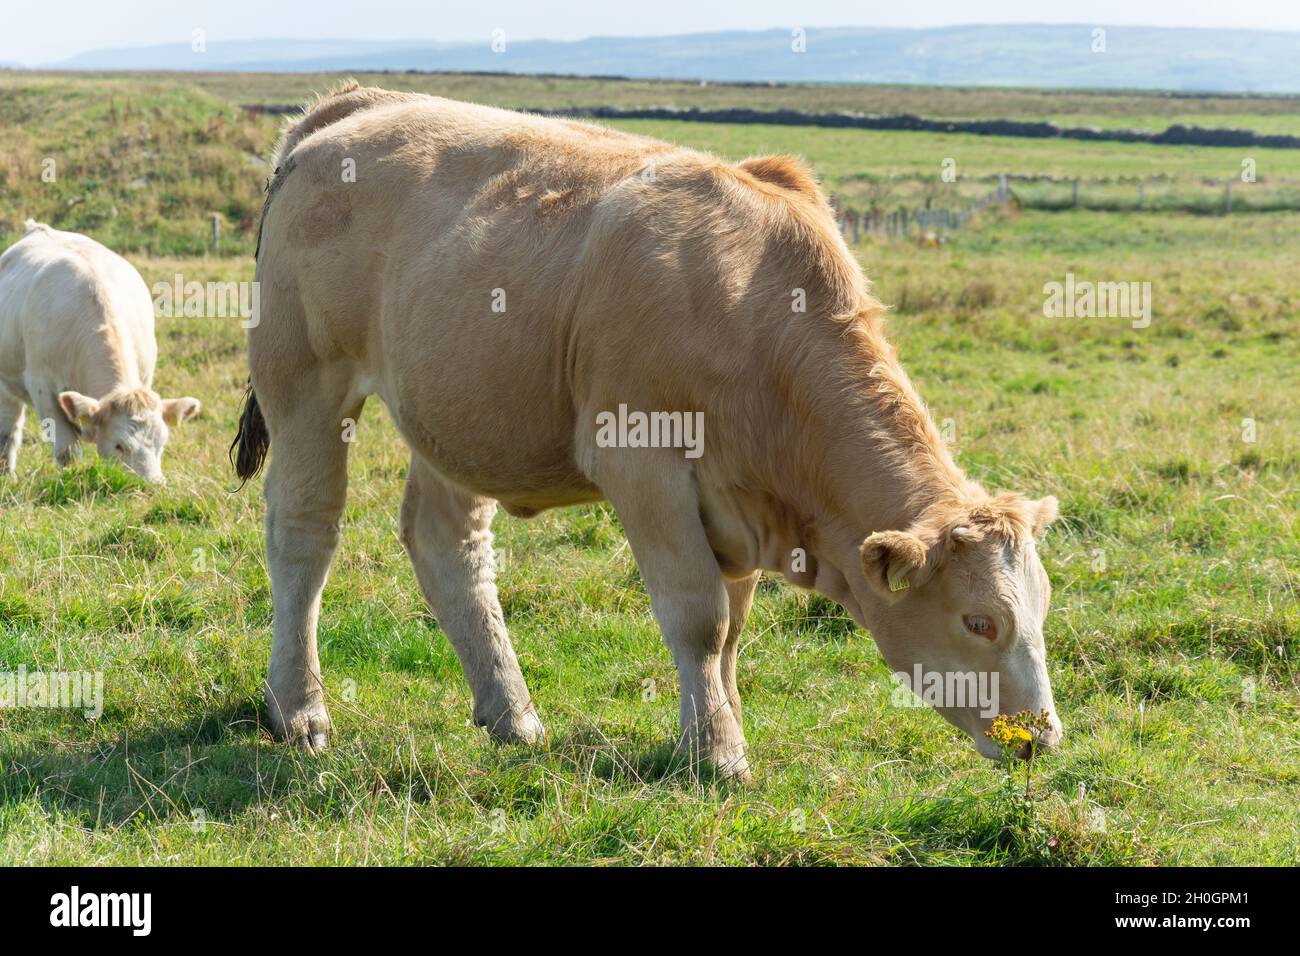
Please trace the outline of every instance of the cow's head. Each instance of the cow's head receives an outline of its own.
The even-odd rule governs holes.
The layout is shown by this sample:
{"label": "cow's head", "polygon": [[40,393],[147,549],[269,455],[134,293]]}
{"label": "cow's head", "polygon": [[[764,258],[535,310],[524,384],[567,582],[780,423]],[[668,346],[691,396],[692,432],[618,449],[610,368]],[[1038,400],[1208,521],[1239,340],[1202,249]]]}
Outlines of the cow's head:
{"label": "cow's head", "polygon": [[116,391],[97,401],[72,390],[59,393],[59,404],[68,419],[79,427],[82,439],[95,442],[100,457],[115,459],[150,483],[165,483],[160,461],[169,435],[168,425],[175,425],[194,417],[202,407],[196,398],[162,399],[149,388]]}
{"label": "cow's head", "polygon": [[[895,672],[905,674],[913,691],[933,703],[946,719],[971,735],[984,756],[998,757],[998,747],[984,735],[996,714],[1047,710],[1051,728],[1039,737],[1038,747],[1054,747],[1062,733],[1046,668],[1043,629],[1050,599],[1050,585],[1034,544],[1057,513],[1056,498],[1029,501],[1013,495],[1001,495],[975,504],[936,509],[911,528],[873,533],[861,544],[860,555],[867,585],[876,598],[871,630],[886,661]],[[924,685],[915,686],[918,664]]]}

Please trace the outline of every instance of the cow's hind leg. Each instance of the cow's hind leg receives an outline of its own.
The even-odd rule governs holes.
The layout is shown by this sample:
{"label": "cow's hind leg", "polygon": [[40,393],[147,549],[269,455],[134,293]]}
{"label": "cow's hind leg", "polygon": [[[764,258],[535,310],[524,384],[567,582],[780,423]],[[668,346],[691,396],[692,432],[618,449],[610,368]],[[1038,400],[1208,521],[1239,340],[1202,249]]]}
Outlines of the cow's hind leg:
{"label": "cow's hind leg", "polygon": [[23,436],[25,413],[25,404],[0,390],[0,474],[15,476],[18,456]]}
{"label": "cow's hind leg", "polygon": [[331,726],[324,696],[317,645],[317,629],[322,593],[331,561],[339,540],[339,520],[345,503],[347,443],[343,438],[343,419],[359,417],[361,401],[352,394],[346,370],[320,368],[267,375],[266,365],[254,362],[255,395],[269,431],[273,451],[265,485],[267,554],[274,608],[274,634],[266,690],[271,725],[277,737],[312,752],[327,747]]}
{"label": "cow's hind leg", "polygon": [[473,695],[474,720],[499,741],[535,742],[543,733],[507,633],[494,581],[494,556],[490,526],[496,507],[495,500],[474,496],[448,483],[417,456],[412,461],[401,513],[401,538],[409,554],[427,602],[460,659]]}
{"label": "cow's hind leg", "polygon": [[[617,510],[650,595],[653,610],[675,662],[681,687],[680,718],[683,745],[694,759],[706,760],[720,775],[748,778],[747,747],[739,719],[740,709],[734,682],[735,645],[739,637],[739,621],[733,635],[730,618],[731,597],[700,518],[699,503],[690,471],[680,464],[648,461],[633,468],[624,459],[625,474],[602,476],[601,486]],[[622,455],[638,454],[624,449]]]}

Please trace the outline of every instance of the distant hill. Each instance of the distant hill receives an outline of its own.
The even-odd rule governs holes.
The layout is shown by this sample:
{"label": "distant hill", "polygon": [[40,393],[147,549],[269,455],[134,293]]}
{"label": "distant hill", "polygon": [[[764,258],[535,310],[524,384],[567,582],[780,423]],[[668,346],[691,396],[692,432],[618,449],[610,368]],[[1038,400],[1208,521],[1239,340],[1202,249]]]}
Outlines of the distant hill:
{"label": "distant hill", "polygon": [[115,70],[328,71],[434,70],[585,74],[764,82],[792,81],[945,85],[1122,88],[1215,92],[1300,92],[1300,32],[1134,27],[1106,27],[1105,52],[1095,52],[1092,25],[976,25],[929,29],[811,28],[806,31],[806,52],[794,53],[790,30],[734,31],[658,37],[596,37],[570,42],[507,39],[504,52],[492,52],[488,38],[473,44],[412,41],[296,40],[209,41],[206,52],[196,54],[186,44],[92,51],[44,67],[58,69]]}

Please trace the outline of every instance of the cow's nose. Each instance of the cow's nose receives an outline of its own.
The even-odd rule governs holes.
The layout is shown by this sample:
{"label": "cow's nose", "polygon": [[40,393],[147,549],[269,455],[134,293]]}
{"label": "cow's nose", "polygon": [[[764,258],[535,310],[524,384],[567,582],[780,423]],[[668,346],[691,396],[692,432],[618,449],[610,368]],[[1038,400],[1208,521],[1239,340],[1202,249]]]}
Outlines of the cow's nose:
{"label": "cow's nose", "polygon": [[1034,741],[1023,744],[1017,752],[1016,756],[1020,759],[1028,760],[1033,754],[1053,749],[1059,744],[1062,736],[1059,722],[1054,719],[1047,729],[1041,732]]}

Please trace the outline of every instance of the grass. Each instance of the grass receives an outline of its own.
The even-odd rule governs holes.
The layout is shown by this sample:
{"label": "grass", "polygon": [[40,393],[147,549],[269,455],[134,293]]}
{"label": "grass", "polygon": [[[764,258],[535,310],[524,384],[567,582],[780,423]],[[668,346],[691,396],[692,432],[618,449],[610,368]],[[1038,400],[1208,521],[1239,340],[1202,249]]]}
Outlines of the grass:
{"label": "grass", "polygon": [[[148,488],[92,456],[63,474],[30,432],[15,482],[0,484],[0,669],[102,671],[106,708],[97,722],[69,710],[0,710],[0,863],[87,864],[551,863],[556,864],[1293,864],[1300,856],[1300,616],[1295,568],[1300,564],[1300,373],[1292,347],[1300,303],[1300,216],[1281,212],[1222,218],[1162,212],[987,212],[938,250],[866,240],[855,250],[892,313],[891,336],[938,420],[950,420],[959,462],[986,485],[1060,496],[1063,516],[1043,547],[1055,594],[1047,631],[1049,665],[1067,741],[1035,768],[1030,813],[1014,797],[1022,788],[929,709],[893,706],[888,670],[871,641],[829,602],[765,580],[742,643],[739,680],[756,781],[746,788],[711,781],[674,756],[676,680],[616,517],[605,505],[551,512],[529,521],[497,517],[501,598],[521,664],[550,736],[544,748],[496,747],[469,722],[470,698],[453,651],[426,611],[396,533],[407,454],[381,406],[369,408],[354,448],[343,540],[325,595],[319,644],[337,734],[333,750],[309,759],[270,741],[261,702],[271,615],[257,487],[238,490],[225,459],[246,372],[237,319],[160,319],[158,389],[203,399],[203,415],[172,433],[165,489]],[[1082,279],[1152,282],[1153,321],[1044,319],[1042,286],[1070,272]],[[133,255],[146,279],[249,280],[248,256],[199,257]],[[838,144],[801,130],[805,151],[834,175]],[[683,141],[716,146],[703,124],[681,124]]]}

